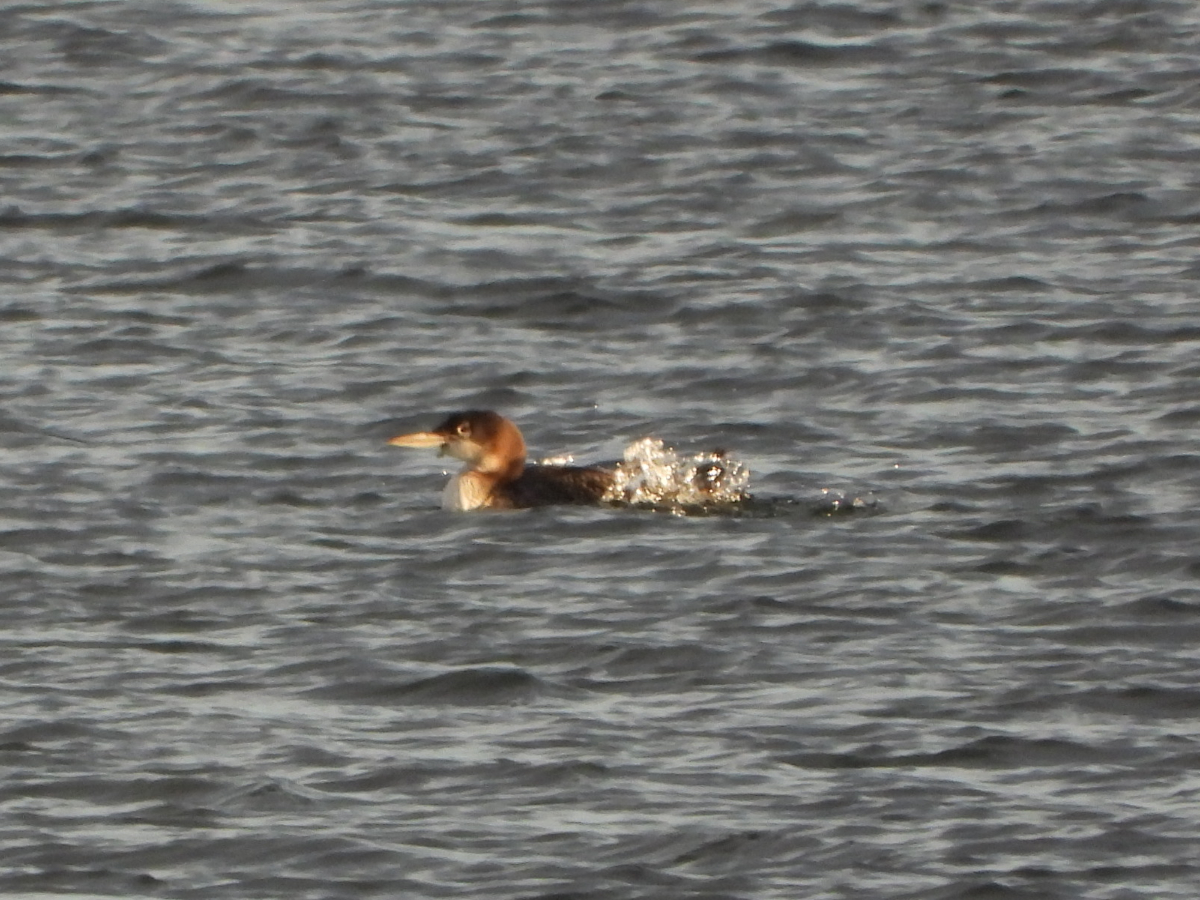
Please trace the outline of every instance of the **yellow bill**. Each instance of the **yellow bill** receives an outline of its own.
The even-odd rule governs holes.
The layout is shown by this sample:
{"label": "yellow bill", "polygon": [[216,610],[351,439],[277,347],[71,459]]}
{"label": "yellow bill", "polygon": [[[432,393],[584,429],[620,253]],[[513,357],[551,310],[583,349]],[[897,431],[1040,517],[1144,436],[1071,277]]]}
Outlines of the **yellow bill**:
{"label": "yellow bill", "polygon": [[413,448],[439,448],[445,443],[446,437],[433,432],[416,432],[395,437],[388,440],[388,445]]}

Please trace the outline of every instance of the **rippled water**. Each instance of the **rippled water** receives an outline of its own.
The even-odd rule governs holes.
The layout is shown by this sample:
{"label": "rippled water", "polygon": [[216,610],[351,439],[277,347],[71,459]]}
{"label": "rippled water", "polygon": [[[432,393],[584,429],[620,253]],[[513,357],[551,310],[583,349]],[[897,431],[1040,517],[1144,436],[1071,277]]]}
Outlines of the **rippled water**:
{"label": "rippled water", "polygon": [[[570,2],[46,3],[0,9],[0,450],[2,454],[0,725],[0,893],[10,896],[648,898],[1194,898],[1200,807],[1200,568],[1198,498],[1200,11],[1192,2]],[[750,468],[751,514],[684,518],[642,510],[574,508],[468,515],[439,511],[440,468],[383,442],[463,407],[495,408],[519,421],[534,454],[609,460],[646,435],[684,450],[726,447]],[[855,515],[828,515],[830,496],[876,500]]]}

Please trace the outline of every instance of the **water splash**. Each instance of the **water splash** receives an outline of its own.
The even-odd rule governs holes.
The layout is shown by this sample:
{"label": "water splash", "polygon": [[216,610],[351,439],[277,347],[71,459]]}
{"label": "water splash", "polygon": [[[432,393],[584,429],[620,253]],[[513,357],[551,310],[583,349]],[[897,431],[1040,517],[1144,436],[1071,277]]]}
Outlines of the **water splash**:
{"label": "water splash", "polygon": [[[620,462],[604,466],[614,473],[614,482],[602,500],[609,503],[652,508],[683,516],[725,515],[759,517],[793,516],[838,517],[881,512],[880,501],[873,492],[824,487],[808,497],[754,497],[747,491],[750,473],[745,464],[721,449],[687,455],[666,446],[661,439],[646,437],[627,445]],[[563,454],[541,459],[540,465],[574,465],[573,455]]]}
{"label": "water splash", "polygon": [[745,465],[722,450],[715,450],[687,456],[665,446],[662,440],[647,437],[634,442],[625,449],[622,460],[614,470],[614,482],[604,498],[609,501],[638,505],[666,506],[679,511],[688,508],[740,503],[748,499],[746,489],[750,474]]}

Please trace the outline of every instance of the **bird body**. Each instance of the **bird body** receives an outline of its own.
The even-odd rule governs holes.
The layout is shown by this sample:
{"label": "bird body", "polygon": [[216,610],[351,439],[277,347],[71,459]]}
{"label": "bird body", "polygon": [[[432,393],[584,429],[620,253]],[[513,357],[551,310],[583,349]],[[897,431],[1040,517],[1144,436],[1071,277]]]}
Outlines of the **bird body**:
{"label": "bird body", "polygon": [[388,440],[390,445],[414,448],[437,448],[440,454],[464,461],[464,468],[449,481],[442,494],[442,507],[449,510],[502,509],[520,509],[559,504],[592,504],[601,502],[615,481],[613,471],[598,467],[551,465],[527,465],[524,439],[515,423],[492,411],[472,410],[451,415],[432,431],[406,434]]}

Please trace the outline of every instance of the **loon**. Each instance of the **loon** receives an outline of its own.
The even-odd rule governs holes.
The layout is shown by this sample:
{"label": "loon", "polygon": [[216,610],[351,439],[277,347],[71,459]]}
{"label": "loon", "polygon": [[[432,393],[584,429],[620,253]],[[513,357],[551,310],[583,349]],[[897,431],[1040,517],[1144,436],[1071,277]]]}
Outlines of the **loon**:
{"label": "loon", "polygon": [[442,509],[462,511],[480,509],[522,509],[559,504],[599,504],[615,482],[613,470],[596,467],[556,465],[525,465],[526,447],[520,431],[512,421],[492,411],[470,410],[452,414],[432,431],[405,434],[389,439],[389,445],[414,448],[439,448],[439,455],[448,455],[464,462],[465,466],[447,485],[442,494]]}

